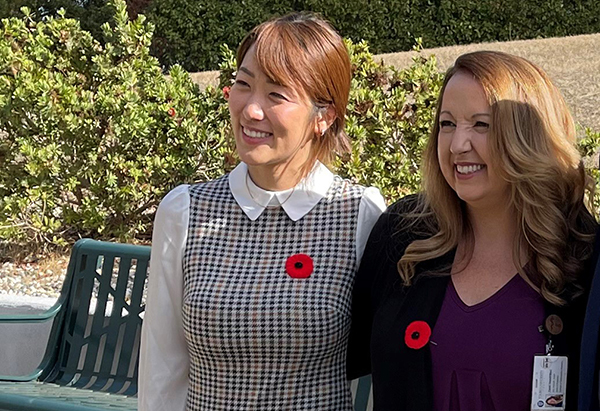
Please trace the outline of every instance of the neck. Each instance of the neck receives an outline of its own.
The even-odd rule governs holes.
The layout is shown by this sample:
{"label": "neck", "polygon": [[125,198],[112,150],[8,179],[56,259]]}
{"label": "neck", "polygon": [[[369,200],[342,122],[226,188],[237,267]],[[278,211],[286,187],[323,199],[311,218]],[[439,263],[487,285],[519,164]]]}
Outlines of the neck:
{"label": "neck", "polygon": [[467,216],[473,231],[473,248],[469,250],[465,241],[459,241],[456,253],[454,272],[461,272],[469,266],[482,266],[499,265],[506,266],[508,271],[512,272],[518,269],[513,260],[513,252],[517,229],[517,225],[514,219],[514,214],[511,209],[505,208],[501,210],[497,209],[477,208],[467,205]]}
{"label": "neck", "polygon": [[301,181],[304,176],[302,169],[293,167],[289,164],[271,167],[263,166],[252,166],[248,165],[248,172],[253,182],[259,187],[265,190],[272,191],[283,191],[294,187]]}
{"label": "neck", "polygon": [[517,225],[512,208],[500,206],[493,209],[479,209],[468,206],[467,214],[473,230],[474,238],[476,246],[493,247],[498,250],[505,249],[512,249],[517,231]]}

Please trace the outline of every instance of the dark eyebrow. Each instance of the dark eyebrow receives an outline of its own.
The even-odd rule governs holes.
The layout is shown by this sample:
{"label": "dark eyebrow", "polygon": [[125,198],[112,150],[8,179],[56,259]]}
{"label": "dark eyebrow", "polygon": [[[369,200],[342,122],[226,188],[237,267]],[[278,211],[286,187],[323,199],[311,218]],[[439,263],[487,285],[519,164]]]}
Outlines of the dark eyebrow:
{"label": "dark eyebrow", "polygon": [[[240,69],[238,70],[243,72],[252,78],[255,78],[255,74],[250,70],[247,68],[243,66],[239,68]],[[286,87],[277,81],[269,77],[268,76],[266,81],[268,84],[272,84],[277,86]]]}
{"label": "dark eyebrow", "polygon": [[[489,113],[477,113],[473,115],[472,114],[471,118],[482,117],[482,116],[487,117],[491,117],[491,114]],[[447,115],[453,116],[451,112],[447,110],[445,110],[440,112],[440,115],[445,114],[449,114]]]}
{"label": "dark eyebrow", "polygon": [[255,77],[254,73],[253,73],[248,69],[245,67],[243,66],[239,68],[239,71],[241,71],[245,73],[249,76],[253,78]]}
{"label": "dark eyebrow", "polygon": [[[255,78],[255,74],[250,70],[247,68],[243,66],[238,70],[245,73],[249,76],[253,78]],[[278,82],[268,77],[267,78],[267,83],[281,86],[282,85]]]}

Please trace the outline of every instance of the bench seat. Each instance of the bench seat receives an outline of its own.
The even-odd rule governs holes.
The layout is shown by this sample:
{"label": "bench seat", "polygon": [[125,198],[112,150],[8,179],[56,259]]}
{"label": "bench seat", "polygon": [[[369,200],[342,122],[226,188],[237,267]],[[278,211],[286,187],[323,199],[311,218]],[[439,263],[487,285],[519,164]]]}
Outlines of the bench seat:
{"label": "bench seat", "polygon": [[37,411],[41,410],[54,411],[105,411],[110,410],[137,411],[137,398],[70,387],[61,386],[56,384],[32,381],[18,383],[0,382],[0,410],[23,411]]}

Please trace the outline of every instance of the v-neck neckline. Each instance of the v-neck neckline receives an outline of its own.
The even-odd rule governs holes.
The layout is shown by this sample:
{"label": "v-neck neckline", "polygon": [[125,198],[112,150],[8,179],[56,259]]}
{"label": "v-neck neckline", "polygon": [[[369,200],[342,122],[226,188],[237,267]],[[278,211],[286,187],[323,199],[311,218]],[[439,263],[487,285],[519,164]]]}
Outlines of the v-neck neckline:
{"label": "v-neck neckline", "polygon": [[508,291],[512,288],[517,284],[519,278],[522,280],[521,276],[517,273],[499,289],[491,295],[485,299],[473,305],[469,305],[464,302],[461,298],[457,291],[451,276],[448,287],[448,291],[450,294],[450,296],[453,300],[463,311],[468,312],[472,312],[484,308],[489,305],[493,303],[504,295]]}

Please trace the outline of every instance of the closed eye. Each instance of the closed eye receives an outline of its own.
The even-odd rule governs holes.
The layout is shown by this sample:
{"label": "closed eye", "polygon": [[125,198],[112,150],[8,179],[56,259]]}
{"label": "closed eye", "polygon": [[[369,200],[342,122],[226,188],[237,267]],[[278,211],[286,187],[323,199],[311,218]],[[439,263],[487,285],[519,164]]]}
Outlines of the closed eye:
{"label": "closed eye", "polygon": [[234,85],[237,85],[243,87],[249,87],[249,84],[246,82],[242,80],[238,79],[236,79]]}
{"label": "closed eye", "polygon": [[280,93],[274,92],[269,93],[270,96],[278,100],[290,101],[289,100],[285,95],[284,95]]}
{"label": "closed eye", "polygon": [[443,120],[439,122],[441,130],[442,129],[447,129],[455,127],[455,124],[451,121],[447,120]]}

